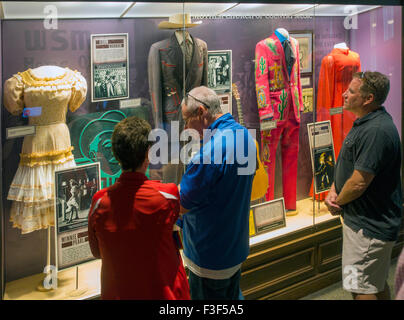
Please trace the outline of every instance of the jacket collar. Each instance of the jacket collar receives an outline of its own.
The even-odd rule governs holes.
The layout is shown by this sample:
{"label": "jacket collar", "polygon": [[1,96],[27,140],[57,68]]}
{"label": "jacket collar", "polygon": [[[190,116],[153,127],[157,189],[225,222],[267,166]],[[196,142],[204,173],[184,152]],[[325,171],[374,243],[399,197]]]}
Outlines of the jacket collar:
{"label": "jacket collar", "polygon": [[147,177],[145,174],[138,172],[122,172],[122,173],[118,179],[119,182],[124,183],[129,183],[127,182],[133,183],[137,183],[141,184],[145,181],[149,179]]}
{"label": "jacket collar", "polygon": [[214,121],[208,128],[209,130],[213,130],[218,128],[224,124],[229,121],[234,120],[234,119],[230,113],[226,113]]}
{"label": "jacket collar", "polygon": [[354,126],[358,126],[364,123],[377,117],[383,113],[386,113],[386,111],[384,107],[382,105],[381,107],[369,113],[361,118],[355,120],[354,122]]}

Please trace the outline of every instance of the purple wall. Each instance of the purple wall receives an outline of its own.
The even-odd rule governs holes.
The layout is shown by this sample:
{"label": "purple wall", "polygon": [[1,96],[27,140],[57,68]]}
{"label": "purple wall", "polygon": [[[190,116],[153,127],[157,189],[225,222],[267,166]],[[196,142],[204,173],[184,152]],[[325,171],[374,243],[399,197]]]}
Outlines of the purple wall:
{"label": "purple wall", "polygon": [[378,71],[389,76],[390,80],[390,91],[385,104],[386,109],[392,116],[395,124],[401,136],[402,88],[401,78],[402,62],[401,42],[402,40],[402,23],[401,10],[397,7],[388,7],[379,8],[359,15],[358,24],[358,29],[351,31],[351,45],[352,49],[360,54],[362,70]]}
{"label": "purple wall", "polygon": [[[90,34],[105,33],[129,33],[130,79],[130,98],[142,97],[148,99],[147,58],[150,46],[154,43],[170,36],[173,31],[159,30],[157,26],[161,19],[86,19],[84,20],[60,20],[58,30],[44,30],[42,21],[2,21],[2,39],[4,44],[2,83],[14,73],[42,65],[53,64],[79,70],[90,84]],[[349,42],[349,37],[343,26],[343,18],[320,17],[313,20],[288,19],[236,20],[205,20],[203,24],[190,30],[191,34],[206,41],[210,50],[231,49],[233,58],[233,80],[239,88],[246,125],[250,128],[259,129],[257,105],[255,96],[254,63],[255,46],[257,42],[271,35],[276,28],[283,27],[290,31],[315,31],[315,76],[317,80],[322,57],[332,50],[334,44],[343,41]],[[4,177],[3,182],[3,199],[6,245],[6,277],[8,281],[41,272],[46,262],[46,231],[37,231],[22,236],[18,229],[13,229],[8,221],[11,202],[5,199],[9,187],[17,168],[22,139],[6,140],[2,139]],[[312,177],[306,124],[313,121],[313,113],[302,114],[300,133],[300,146],[298,162],[298,199],[307,197]],[[118,101],[91,103],[89,94],[86,102],[76,113],[81,114],[112,109],[116,109],[119,105]],[[12,116],[2,108],[2,127],[20,125],[24,122],[18,117]],[[236,106],[233,102],[233,113],[236,113]],[[275,192],[279,196],[280,188]],[[277,181],[281,181],[277,175]]]}

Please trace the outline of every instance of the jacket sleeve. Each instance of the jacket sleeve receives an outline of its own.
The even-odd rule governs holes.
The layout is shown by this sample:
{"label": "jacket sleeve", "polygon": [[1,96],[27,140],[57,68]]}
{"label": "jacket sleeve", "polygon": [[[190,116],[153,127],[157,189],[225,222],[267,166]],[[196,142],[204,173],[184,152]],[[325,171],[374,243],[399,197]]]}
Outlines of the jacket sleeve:
{"label": "jacket sleeve", "polygon": [[203,55],[203,63],[204,63],[203,67],[203,71],[202,84],[200,85],[208,86],[208,61],[207,46],[206,42],[204,42]]}
{"label": "jacket sleeve", "polygon": [[269,72],[268,65],[269,61],[268,53],[268,49],[264,42],[260,41],[256,46],[255,55],[255,80],[258,109],[260,120],[262,116],[267,116],[268,118],[273,117],[274,113],[270,103],[269,88]]}
{"label": "jacket sleeve", "polygon": [[299,48],[299,44],[297,40],[295,39],[294,39],[296,46],[296,51],[297,55],[296,59],[297,63],[297,83],[298,93],[299,107],[298,112],[299,118],[304,110],[303,97],[302,93],[301,78],[300,58]]}
{"label": "jacket sleeve", "polygon": [[24,97],[24,85],[20,76],[16,75],[5,81],[4,86],[4,106],[11,114],[15,116],[19,115],[23,112],[24,104],[23,95]]}
{"label": "jacket sleeve", "polygon": [[102,191],[98,191],[93,197],[88,217],[88,235],[90,248],[92,253],[95,258],[101,258],[96,232],[96,230],[97,210],[100,204],[102,197],[104,193]]}
{"label": "jacket sleeve", "polygon": [[328,55],[329,56],[324,57],[322,61],[320,71],[318,84],[317,103],[317,117],[318,121],[330,120],[330,115],[329,111],[332,105],[334,97],[333,95],[334,91],[334,60],[332,56]]}
{"label": "jacket sleeve", "polygon": [[74,74],[74,82],[72,86],[72,93],[71,98],[69,102],[69,107],[70,111],[75,112],[82,104],[85,101],[87,92],[87,84],[86,79],[82,76],[80,72],[75,71]]}
{"label": "jacket sleeve", "polygon": [[158,47],[154,43],[150,49],[148,59],[148,72],[149,90],[152,107],[152,112],[154,124],[155,128],[163,128],[163,121],[162,98],[161,75],[161,68],[159,51]]}

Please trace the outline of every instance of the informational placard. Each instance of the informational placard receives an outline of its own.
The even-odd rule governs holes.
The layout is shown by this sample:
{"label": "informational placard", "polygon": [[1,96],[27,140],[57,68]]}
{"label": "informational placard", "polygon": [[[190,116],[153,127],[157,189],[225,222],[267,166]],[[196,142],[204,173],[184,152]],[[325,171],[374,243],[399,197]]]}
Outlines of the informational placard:
{"label": "informational placard", "polygon": [[262,121],[260,124],[260,130],[262,131],[271,130],[277,128],[277,124],[276,120],[268,120],[270,121],[265,120],[267,121]]}
{"label": "informational placard", "polygon": [[99,34],[91,35],[91,96],[92,102],[121,99],[125,99],[129,97],[129,69],[128,46],[128,33],[123,34]]}
{"label": "informational placard", "polygon": [[56,197],[55,206],[55,221],[56,261],[58,270],[69,268],[94,259],[89,246],[88,237],[88,216],[93,195],[100,189],[100,164],[98,162],[93,164],[85,165],[55,172],[55,193]]}
{"label": "informational placard", "polygon": [[331,125],[330,121],[328,119],[327,121],[311,123],[307,124],[309,140],[309,142],[311,153],[312,166],[314,179],[314,189],[316,194],[324,192],[330,189],[334,179],[335,157],[332,134]]}
{"label": "informational placard", "polygon": [[133,99],[121,100],[119,101],[120,103],[119,107],[120,109],[129,108],[141,106],[141,98],[137,98]]}
{"label": "informational placard", "polygon": [[232,101],[231,92],[225,92],[227,93],[219,94],[218,95],[218,96],[220,100],[220,104],[223,114],[228,113],[232,114]]}
{"label": "informational placard", "polygon": [[6,139],[10,139],[33,135],[35,135],[36,131],[36,127],[32,125],[27,125],[29,126],[22,126],[12,127],[6,128]]}
{"label": "informational placard", "polygon": [[331,116],[334,115],[338,114],[342,114],[343,112],[343,107],[341,106],[342,107],[338,107],[330,108],[329,112]]}
{"label": "informational placard", "polygon": [[[276,229],[281,228],[286,226],[285,212],[284,199],[280,198],[274,200],[251,206],[251,208],[253,219],[253,223],[255,231],[254,235],[265,233]],[[250,236],[252,235],[252,231],[250,226]],[[251,219],[251,212],[250,214],[250,221]]]}

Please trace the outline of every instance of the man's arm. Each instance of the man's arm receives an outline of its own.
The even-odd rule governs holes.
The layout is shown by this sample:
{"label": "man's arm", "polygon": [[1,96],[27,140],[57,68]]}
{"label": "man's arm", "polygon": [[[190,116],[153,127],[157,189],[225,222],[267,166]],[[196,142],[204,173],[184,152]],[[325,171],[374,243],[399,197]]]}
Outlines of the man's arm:
{"label": "man's arm", "polygon": [[352,175],[345,183],[343,187],[336,200],[336,202],[339,206],[344,205],[358,198],[363,194],[370,184],[375,176],[375,175],[364,171],[358,170],[354,170]]}
{"label": "man's arm", "polygon": [[[185,208],[180,204],[180,210],[179,214],[182,215],[188,212],[190,210]],[[178,191],[180,192],[181,187],[179,183],[178,186]]]}
{"label": "man's arm", "polygon": [[330,190],[329,191],[327,196],[325,199],[325,203],[329,211],[332,215],[338,215],[341,213],[342,209],[336,202],[338,195],[336,192],[334,183],[333,183]]}

